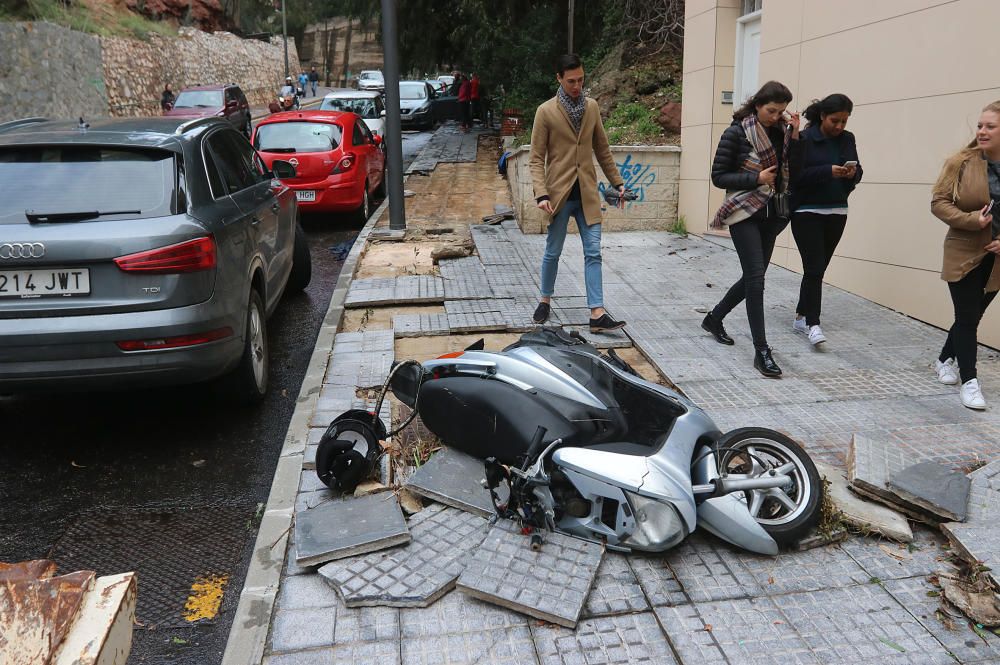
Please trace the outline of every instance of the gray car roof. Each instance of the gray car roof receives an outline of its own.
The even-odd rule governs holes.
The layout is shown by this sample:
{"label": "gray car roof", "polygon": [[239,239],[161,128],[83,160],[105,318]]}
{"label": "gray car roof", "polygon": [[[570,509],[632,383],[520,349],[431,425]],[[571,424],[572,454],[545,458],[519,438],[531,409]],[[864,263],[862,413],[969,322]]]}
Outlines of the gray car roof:
{"label": "gray car roof", "polygon": [[[16,122],[0,124],[0,146],[48,144],[108,145],[155,148],[178,152],[183,150],[183,141],[192,139],[207,128],[216,124],[229,125],[222,119],[200,119],[195,123],[189,119],[177,118],[142,117],[138,118],[103,118],[88,120],[89,128],[80,131],[78,121],[62,121],[46,120],[38,122]],[[178,134],[176,129],[186,123],[191,123],[191,129]]]}

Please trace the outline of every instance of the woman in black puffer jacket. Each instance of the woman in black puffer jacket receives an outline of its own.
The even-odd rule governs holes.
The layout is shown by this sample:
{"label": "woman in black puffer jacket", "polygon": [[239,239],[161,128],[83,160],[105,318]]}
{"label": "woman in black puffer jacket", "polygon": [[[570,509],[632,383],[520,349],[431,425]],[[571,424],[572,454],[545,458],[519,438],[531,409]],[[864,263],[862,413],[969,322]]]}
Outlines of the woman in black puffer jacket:
{"label": "woman in black puffer jacket", "polygon": [[820,326],[820,316],[823,278],[845,229],[848,209],[848,197],[863,177],[854,135],[845,128],[854,105],[847,96],[838,93],[829,95],[821,101],[815,100],[803,113],[809,123],[801,135],[801,140],[793,142],[790,151],[790,174],[793,187],[791,227],[802,260],[803,273],[793,329],[806,335],[813,346],[826,342],[826,338]]}
{"label": "woman in black puffer jacket", "polygon": [[788,192],[788,153],[790,141],[798,138],[799,114],[790,114],[786,125],[784,111],[793,97],[788,88],[779,82],[772,81],[767,83],[735,113],[733,123],[722,135],[712,167],[712,183],[727,190],[727,197],[710,225],[714,228],[728,227],[744,273],[702,322],[702,328],[711,333],[718,342],[730,345],[734,343],[723,327],[723,318],[744,299],[755,349],[754,366],[764,377],[781,377],[781,369],[774,360],[766,340],[763,304],[764,277],[777,237],[789,222],[777,213],[774,194]]}

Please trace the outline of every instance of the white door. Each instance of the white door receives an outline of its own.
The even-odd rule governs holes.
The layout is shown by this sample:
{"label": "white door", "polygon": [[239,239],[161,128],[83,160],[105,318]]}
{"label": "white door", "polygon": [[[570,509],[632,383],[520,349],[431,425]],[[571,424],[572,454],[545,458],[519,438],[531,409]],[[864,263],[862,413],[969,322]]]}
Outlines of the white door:
{"label": "white door", "polygon": [[734,90],[734,106],[738,108],[751,96],[758,90],[761,25],[761,11],[739,18],[737,28],[737,45]]}

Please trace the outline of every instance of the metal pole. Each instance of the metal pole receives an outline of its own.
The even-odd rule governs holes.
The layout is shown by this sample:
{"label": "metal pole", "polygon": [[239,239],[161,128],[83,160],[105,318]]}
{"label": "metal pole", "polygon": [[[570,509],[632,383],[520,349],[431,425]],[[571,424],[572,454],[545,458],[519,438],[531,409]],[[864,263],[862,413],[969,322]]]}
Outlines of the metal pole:
{"label": "metal pole", "polygon": [[397,31],[397,0],[381,0],[382,18],[382,37],[384,53],[383,71],[384,75],[386,103],[386,133],[388,164],[387,172],[390,225],[390,230],[406,230],[403,190],[403,180],[399,85],[399,73]]}
{"label": "metal pole", "polygon": [[568,48],[567,53],[571,54],[574,53],[574,16],[575,0],[568,0]]}
{"label": "metal pole", "polygon": [[286,16],[285,0],[282,0],[282,25],[284,49],[284,66],[286,79],[290,75],[289,72],[288,49],[287,23]]}

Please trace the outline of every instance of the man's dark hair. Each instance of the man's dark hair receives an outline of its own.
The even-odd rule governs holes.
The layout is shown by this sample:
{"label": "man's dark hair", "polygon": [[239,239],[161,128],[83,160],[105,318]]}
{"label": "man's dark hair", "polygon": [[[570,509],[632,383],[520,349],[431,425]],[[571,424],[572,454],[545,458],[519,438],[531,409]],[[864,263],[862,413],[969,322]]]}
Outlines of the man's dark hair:
{"label": "man's dark hair", "polygon": [[566,71],[582,67],[582,61],[577,54],[566,54],[558,57],[555,63],[555,69],[558,76],[562,77]]}

